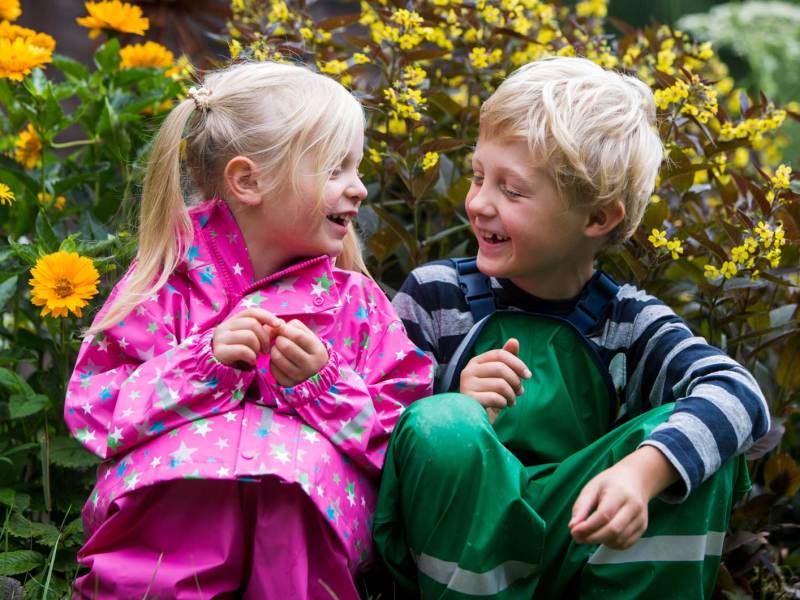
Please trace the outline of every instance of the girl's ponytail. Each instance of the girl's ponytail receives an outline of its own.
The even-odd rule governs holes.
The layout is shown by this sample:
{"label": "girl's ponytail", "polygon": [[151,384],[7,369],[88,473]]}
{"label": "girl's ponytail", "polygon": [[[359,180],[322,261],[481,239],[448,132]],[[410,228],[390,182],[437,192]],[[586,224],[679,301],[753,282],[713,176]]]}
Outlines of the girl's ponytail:
{"label": "girl's ponytail", "polygon": [[89,329],[88,333],[96,333],[114,325],[125,317],[142,300],[162,287],[180,262],[184,249],[191,243],[192,227],[183,194],[181,168],[181,150],[184,129],[195,108],[195,102],[189,97],[176,106],[165,119],[155,138],[144,180],[139,222],[139,249],[134,268],[127,278],[125,285],[103,318]]}

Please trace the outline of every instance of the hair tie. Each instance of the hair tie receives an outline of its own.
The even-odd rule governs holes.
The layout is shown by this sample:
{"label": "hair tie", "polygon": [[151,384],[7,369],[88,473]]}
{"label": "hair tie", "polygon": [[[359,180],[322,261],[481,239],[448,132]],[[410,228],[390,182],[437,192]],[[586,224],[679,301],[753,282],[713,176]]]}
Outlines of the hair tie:
{"label": "hair tie", "polygon": [[195,107],[205,113],[210,109],[210,99],[212,92],[201,84],[199,87],[192,87],[188,90],[188,94],[193,100],[195,104]]}

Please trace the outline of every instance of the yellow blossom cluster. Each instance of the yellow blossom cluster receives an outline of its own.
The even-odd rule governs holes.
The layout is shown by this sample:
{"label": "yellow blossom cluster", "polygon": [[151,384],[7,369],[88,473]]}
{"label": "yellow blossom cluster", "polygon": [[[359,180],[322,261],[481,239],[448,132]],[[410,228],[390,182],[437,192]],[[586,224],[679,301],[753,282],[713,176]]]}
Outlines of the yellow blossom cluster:
{"label": "yellow blossom cluster", "polygon": [[715,280],[722,276],[727,280],[743,271],[749,270],[751,279],[758,279],[759,271],[755,267],[759,259],[767,262],[772,269],[779,266],[782,254],[781,248],[786,244],[785,232],[781,223],[775,227],[760,220],[752,232],[745,236],[742,243],[732,248],[730,252],[730,260],[724,262],[719,268],[713,265],[704,265],[705,276],[710,280]]}
{"label": "yellow blossom cluster", "polygon": [[63,210],[66,204],[66,199],[62,194],[54,198],[51,193],[41,192],[37,194],[37,200],[43,207],[47,208],[51,207],[59,211]]}
{"label": "yellow blossom cluster", "polygon": [[55,40],[49,35],[16,25],[6,20],[0,22],[0,79],[6,78],[16,81],[20,81],[34,69],[52,62],[52,54],[55,48]]}
{"label": "yellow blossom cluster", "polygon": [[436,152],[426,152],[423,158],[422,165],[423,170],[427,171],[434,167],[438,163],[439,159],[439,154]]}
{"label": "yellow blossom cluster", "polygon": [[[121,68],[151,67],[149,68],[166,68],[173,67],[175,60],[173,53],[168,49],[160,44],[152,41],[148,41],[143,44],[134,44],[123,47],[120,51],[121,63]],[[173,69],[169,69],[166,73],[168,76],[172,74]]]}
{"label": "yellow blossom cluster", "polygon": [[395,87],[384,89],[384,95],[389,104],[392,117],[396,119],[410,119],[416,121],[420,121],[422,116],[420,110],[424,108],[427,102],[423,96],[421,90],[410,87],[402,82],[395,82]]}
{"label": "yellow blossom cluster", "polygon": [[684,252],[684,248],[682,242],[678,239],[668,239],[666,231],[653,228],[650,235],[648,236],[648,240],[655,249],[664,248],[666,253],[670,254],[673,259],[678,259]]}
{"label": "yellow blossom cluster", "polygon": [[747,118],[736,124],[729,121],[721,124],[720,131],[720,141],[727,141],[746,138],[753,142],[761,139],[764,134],[778,129],[783,123],[786,117],[786,111],[770,106],[766,112],[766,116],[761,118],[755,117],[751,118]]}
{"label": "yellow blossom cluster", "polygon": [[502,50],[498,48],[493,49],[491,52],[487,52],[486,47],[474,47],[469,54],[470,63],[476,68],[481,69],[496,65],[502,59],[503,55]]}

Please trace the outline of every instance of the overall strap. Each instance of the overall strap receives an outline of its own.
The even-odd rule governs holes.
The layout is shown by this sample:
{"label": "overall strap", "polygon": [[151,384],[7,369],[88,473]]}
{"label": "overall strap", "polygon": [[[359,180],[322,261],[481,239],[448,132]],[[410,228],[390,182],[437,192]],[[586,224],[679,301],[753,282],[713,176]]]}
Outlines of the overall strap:
{"label": "overall strap", "polygon": [[[463,293],[474,319],[474,325],[460,343],[440,377],[437,388],[438,392],[456,391],[458,375],[468,360],[470,352],[488,319],[497,309],[489,278],[478,270],[476,257],[466,258],[450,259],[456,269],[459,286]],[[608,304],[616,295],[620,287],[611,277],[602,271],[598,271],[589,283],[585,292],[569,315],[557,317],[550,315],[541,315],[567,322],[585,338],[594,330],[600,321]]]}
{"label": "overall strap", "polygon": [[603,315],[606,306],[616,295],[620,287],[611,277],[602,271],[598,271],[591,281],[582,297],[577,303],[572,312],[564,317],[572,325],[585,337],[596,327]]}
{"label": "overall strap", "polygon": [[467,258],[455,258],[449,259],[453,264],[457,274],[458,284],[465,297],[470,310],[476,323],[496,310],[495,301],[489,278],[478,270],[476,256]]}

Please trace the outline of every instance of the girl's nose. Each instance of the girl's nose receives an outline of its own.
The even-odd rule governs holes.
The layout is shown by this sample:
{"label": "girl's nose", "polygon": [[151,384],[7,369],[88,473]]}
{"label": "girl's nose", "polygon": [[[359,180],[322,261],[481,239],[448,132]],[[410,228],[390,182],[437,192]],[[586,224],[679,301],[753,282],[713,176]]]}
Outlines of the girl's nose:
{"label": "girl's nose", "polygon": [[360,203],[362,201],[365,199],[368,193],[366,188],[360,178],[357,175],[347,188],[345,192],[348,197]]}

